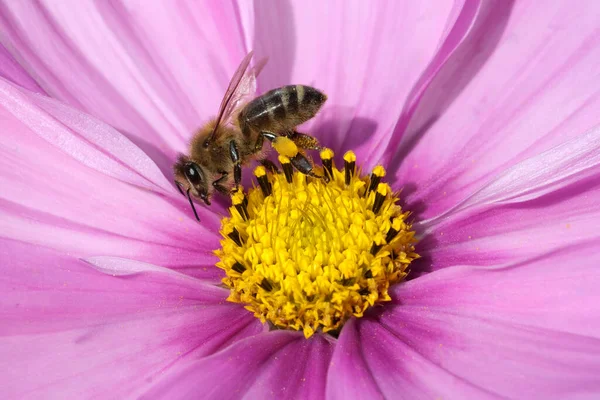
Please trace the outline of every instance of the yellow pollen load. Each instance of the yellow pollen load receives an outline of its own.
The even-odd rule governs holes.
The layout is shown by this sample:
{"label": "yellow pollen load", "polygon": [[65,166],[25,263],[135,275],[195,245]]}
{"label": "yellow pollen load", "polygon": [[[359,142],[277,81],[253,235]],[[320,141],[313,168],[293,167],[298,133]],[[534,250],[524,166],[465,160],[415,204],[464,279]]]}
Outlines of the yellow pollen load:
{"label": "yellow pollen load", "polygon": [[298,152],[298,148],[294,142],[290,139],[284,136],[278,136],[272,143],[272,145],[280,155],[291,157],[295,156]]}
{"label": "yellow pollen load", "polygon": [[279,157],[283,173],[274,173],[261,166],[254,171],[259,185],[245,193],[239,191],[232,195],[231,216],[222,220],[222,248],[215,252],[220,259],[217,266],[227,272],[223,282],[231,291],[228,300],[242,304],[264,323],[268,321],[273,326],[281,329],[302,330],[307,339],[317,331],[336,334],[351,316],[359,318],[373,305],[390,300],[389,286],[406,278],[408,265],[416,258],[414,232],[407,220],[409,214],[396,204],[398,197],[382,179],[385,175],[385,168],[376,166],[370,175],[362,176],[356,167],[356,156],[352,151],[344,154],[344,168],[338,171],[333,164],[333,151],[326,149],[321,151],[322,167],[315,167],[315,171],[326,179],[305,176],[293,170],[289,158],[284,155]]}

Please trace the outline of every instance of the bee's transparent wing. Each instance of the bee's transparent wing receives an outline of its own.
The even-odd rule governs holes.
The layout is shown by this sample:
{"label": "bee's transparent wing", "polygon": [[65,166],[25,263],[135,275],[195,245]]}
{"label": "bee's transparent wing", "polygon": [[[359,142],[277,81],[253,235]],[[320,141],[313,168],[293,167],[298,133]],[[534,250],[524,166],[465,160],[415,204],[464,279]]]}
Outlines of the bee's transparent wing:
{"label": "bee's transparent wing", "polygon": [[256,78],[266,63],[267,59],[262,59],[253,67],[248,69],[253,53],[251,50],[244,58],[241,62],[231,80],[221,103],[215,126],[209,140],[214,140],[217,128],[220,124],[229,123],[236,109],[256,92]]}
{"label": "bee's transparent wing", "polygon": [[266,63],[268,59],[264,58],[246,71],[240,81],[230,100],[223,111],[223,116],[220,123],[228,123],[235,114],[235,111],[253,97],[256,91],[256,79],[259,74]]}

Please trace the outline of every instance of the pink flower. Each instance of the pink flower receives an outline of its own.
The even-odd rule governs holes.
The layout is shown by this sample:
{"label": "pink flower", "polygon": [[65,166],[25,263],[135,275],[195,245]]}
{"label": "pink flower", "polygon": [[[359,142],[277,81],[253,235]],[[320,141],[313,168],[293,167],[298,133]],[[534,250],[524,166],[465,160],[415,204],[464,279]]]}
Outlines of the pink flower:
{"label": "pink flower", "polygon": [[[594,2],[483,1],[446,2],[238,2],[46,2],[6,1],[1,5],[0,106],[2,137],[0,144],[0,361],[2,398],[397,398],[597,398],[600,394],[600,254],[598,250],[600,218],[600,7]],[[345,324],[337,340],[319,333],[307,340],[300,331],[270,331],[240,305],[224,301],[230,292],[217,285],[223,276],[211,251],[219,247],[219,225],[229,200],[197,208],[203,223],[198,224],[172,182],[170,167],[196,127],[215,113],[231,73],[250,48],[271,58],[259,80],[261,91],[294,82],[317,86],[330,97],[322,113],[304,128],[338,153],[353,148],[365,171],[382,162],[392,183],[414,215],[422,259],[413,265],[409,280],[392,287],[393,301]]]}

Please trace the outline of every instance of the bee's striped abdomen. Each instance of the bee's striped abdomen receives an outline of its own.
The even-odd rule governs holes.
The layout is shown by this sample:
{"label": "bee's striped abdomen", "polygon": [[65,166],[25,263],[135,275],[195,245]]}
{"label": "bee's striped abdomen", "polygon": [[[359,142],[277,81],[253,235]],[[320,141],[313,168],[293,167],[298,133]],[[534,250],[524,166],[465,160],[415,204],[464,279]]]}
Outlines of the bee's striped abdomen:
{"label": "bee's striped abdomen", "polygon": [[325,95],[319,91],[309,86],[299,85],[288,85],[270,91],[256,98],[246,105],[239,116],[239,121],[240,127],[245,133],[248,129],[256,131],[267,131],[278,133],[282,130],[291,130],[296,126],[312,118],[318,111],[326,99]]}

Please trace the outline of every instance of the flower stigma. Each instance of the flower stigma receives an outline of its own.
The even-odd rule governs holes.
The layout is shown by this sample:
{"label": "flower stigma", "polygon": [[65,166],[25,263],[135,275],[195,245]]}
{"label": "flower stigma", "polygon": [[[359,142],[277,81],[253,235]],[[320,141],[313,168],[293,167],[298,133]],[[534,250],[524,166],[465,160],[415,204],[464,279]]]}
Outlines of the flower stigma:
{"label": "flower stigma", "polygon": [[336,169],[333,162],[333,152],[328,148],[321,151],[322,167],[315,167],[316,171],[324,175],[325,180],[295,172],[288,157],[278,156],[284,173],[269,171],[260,165],[254,172],[259,185],[245,193],[240,190],[233,194],[229,217],[223,218],[221,226],[221,248],[214,253],[221,259],[216,265],[225,271],[224,285],[230,289],[229,301],[242,304],[264,323],[268,321],[273,326],[281,329],[302,330],[307,339],[317,331],[336,335],[351,316],[361,318],[369,307],[391,300],[388,291],[390,286],[403,280],[408,273],[408,265],[419,256],[415,251],[415,234],[407,219],[410,215],[397,205],[398,195],[383,181],[385,170],[382,166],[375,167],[370,175],[362,176],[356,166],[356,155],[348,151],[344,156],[344,169]]}

